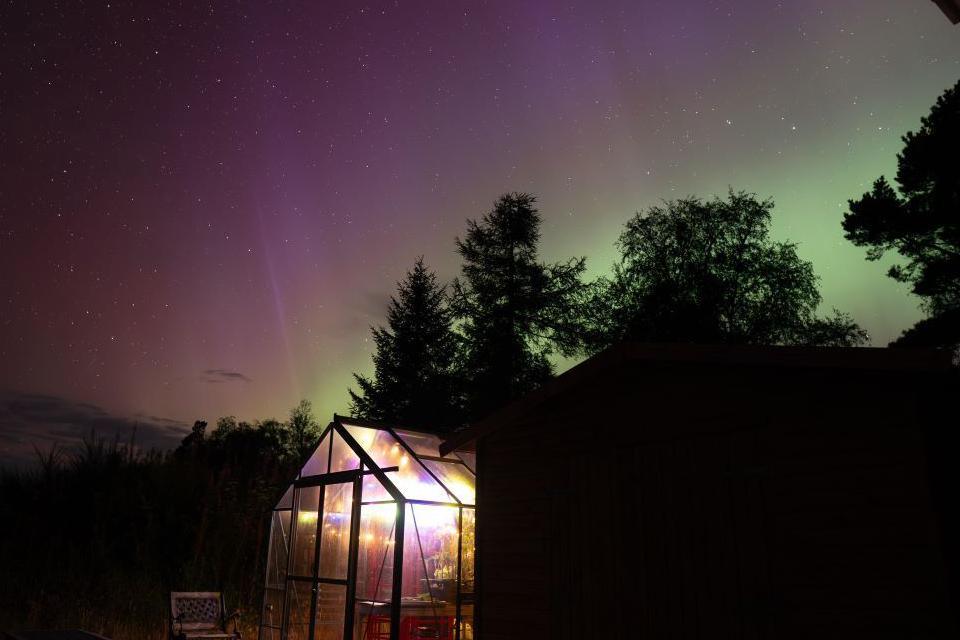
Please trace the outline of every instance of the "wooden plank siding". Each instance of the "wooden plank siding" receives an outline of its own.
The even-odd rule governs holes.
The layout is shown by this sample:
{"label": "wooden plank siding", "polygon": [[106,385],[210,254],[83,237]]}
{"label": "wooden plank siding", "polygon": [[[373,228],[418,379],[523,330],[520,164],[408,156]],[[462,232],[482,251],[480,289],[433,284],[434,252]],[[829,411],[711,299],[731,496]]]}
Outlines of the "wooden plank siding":
{"label": "wooden plank siding", "polygon": [[657,363],[640,366],[627,362],[544,402],[513,423],[484,434],[478,444],[478,629],[481,640],[525,638],[851,638],[957,637],[949,602],[940,536],[928,488],[924,433],[918,424],[917,395],[923,376],[843,370],[815,369],[769,371],[767,367]]}

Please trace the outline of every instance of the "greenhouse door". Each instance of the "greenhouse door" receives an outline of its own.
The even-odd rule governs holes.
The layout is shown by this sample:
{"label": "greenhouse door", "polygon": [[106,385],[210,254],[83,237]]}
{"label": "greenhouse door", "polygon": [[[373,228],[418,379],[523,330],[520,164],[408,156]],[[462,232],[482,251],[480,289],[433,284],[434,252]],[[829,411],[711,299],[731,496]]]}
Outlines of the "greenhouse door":
{"label": "greenhouse door", "polygon": [[353,625],[353,600],[357,555],[358,518],[360,482],[359,472],[349,471],[303,479],[295,484],[294,498],[296,525],[287,581],[287,605],[285,609],[285,639],[290,640],[347,640]]}

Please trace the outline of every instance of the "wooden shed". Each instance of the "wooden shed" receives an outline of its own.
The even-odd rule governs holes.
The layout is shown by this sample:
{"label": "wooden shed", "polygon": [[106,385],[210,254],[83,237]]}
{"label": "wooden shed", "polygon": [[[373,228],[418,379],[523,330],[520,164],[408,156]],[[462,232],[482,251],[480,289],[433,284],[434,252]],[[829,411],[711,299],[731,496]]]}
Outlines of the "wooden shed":
{"label": "wooden shed", "polygon": [[440,450],[477,453],[476,630],[482,640],[539,638],[956,638],[956,599],[948,584],[957,556],[945,541],[957,538],[952,496],[944,495],[956,455],[956,407],[944,407],[956,383],[947,354],[904,350],[737,347],[625,344],[598,355],[448,441]]}

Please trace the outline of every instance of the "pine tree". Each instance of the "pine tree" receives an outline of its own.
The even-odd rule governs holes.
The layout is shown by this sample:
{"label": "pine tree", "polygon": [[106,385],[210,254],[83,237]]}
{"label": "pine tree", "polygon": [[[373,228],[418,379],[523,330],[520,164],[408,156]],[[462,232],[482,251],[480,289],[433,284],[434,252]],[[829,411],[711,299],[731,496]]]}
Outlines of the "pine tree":
{"label": "pine tree", "polygon": [[373,356],[374,372],[372,379],[354,373],[359,392],[349,391],[352,400],[351,411],[355,416],[384,421],[422,430],[444,432],[463,423],[461,403],[453,367],[457,352],[457,338],[451,328],[451,315],[447,305],[445,288],[438,283],[436,275],[425,266],[421,257],[398,285],[396,297],[391,297],[387,315],[387,327],[372,328],[372,334],[376,350]]}
{"label": "pine tree", "polygon": [[466,236],[456,241],[458,253],[463,257],[462,276],[453,282],[452,307],[463,339],[462,376],[467,382],[467,413],[473,419],[480,418],[509,401],[537,387],[552,376],[553,370],[548,358],[553,352],[571,356],[579,349],[582,324],[581,298],[586,290],[580,279],[585,267],[583,257],[551,265],[540,263],[537,255],[541,220],[533,194],[510,193],[500,197],[480,222],[468,219]]}
{"label": "pine tree", "polygon": [[882,176],[874,182],[872,191],[866,193],[858,200],[851,200],[843,221],[844,236],[858,246],[867,247],[867,260],[878,260],[890,250],[904,258],[888,270],[888,276],[899,282],[910,284],[913,293],[919,297],[928,316],[906,331],[890,346],[930,346],[951,349],[960,355],[960,173],[956,156],[960,141],[960,81],[941,96],[921,122],[920,130],[903,135],[904,148],[899,155],[895,188]]}

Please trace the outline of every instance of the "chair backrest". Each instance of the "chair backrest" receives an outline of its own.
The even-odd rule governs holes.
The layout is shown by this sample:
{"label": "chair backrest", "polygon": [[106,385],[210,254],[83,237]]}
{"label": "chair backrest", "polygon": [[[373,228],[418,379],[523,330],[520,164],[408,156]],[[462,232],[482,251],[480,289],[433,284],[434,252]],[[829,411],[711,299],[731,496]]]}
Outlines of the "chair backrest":
{"label": "chair backrest", "polygon": [[178,631],[188,631],[212,629],[222,629],[224,622],[222,603],[222,596],[220,592],[170,592],[171,616]]}

